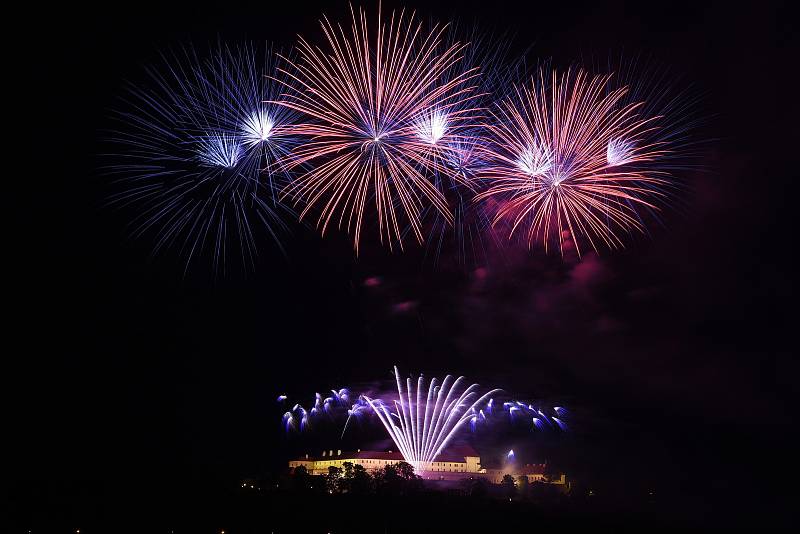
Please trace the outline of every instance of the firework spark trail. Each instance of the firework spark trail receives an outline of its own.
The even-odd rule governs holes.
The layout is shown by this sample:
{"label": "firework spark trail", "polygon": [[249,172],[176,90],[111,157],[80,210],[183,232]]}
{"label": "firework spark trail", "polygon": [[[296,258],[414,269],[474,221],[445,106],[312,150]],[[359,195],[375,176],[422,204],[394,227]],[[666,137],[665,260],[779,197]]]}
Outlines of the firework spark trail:
{"label": "firework spark trail", "polygon": [[[637,110],[640,115],[654,118],[653,125],[643,136],[643,144],[658,145],[662,150],[659,158],[651,164],[658,170],[672,173],[673,179],[660,190],[671,206],[683,204],[683,196],[675,194],[685,186],[679,177],[686,173],[703,169],[702,159],[708,139],[693,135],[706,119],[700,109],[701,97],[682,76],[651,60],[640,56],[626,57],[622,55],[616,58],[610,58],[605,66],[597,66],[615,74],[611,88],[624,86],[628,89],[618,106],[641,102],[641,107]],[[637,206],[652,219],[662,221],[658,210],[649,209],[645,206]]]}
{"label": "firework spark trail", "polygon": [[491,162],[483,175],[490,185],[476,197],[477,201],[493,198],[500,201],[493,223],[508,219],[510,225],[509,236],[526,224],[526,239],[530,247],[538,241],[546,250],[555,238],[563,255],[565,236],[571,236],[579,255],[584,238],[596,251],[601,243],[612,249],[623,245],[619,232],[642,231],[644,227],[637,214],[636,207],[657,209],[655,201],[664,194],[659,190],[669,182],[669,174],[650,166],[667,152],[661,144],[645,142],[649,132],[655,129],[654,118],[641,115],[641,102],[622,103],[627,87],[609,88],[611,75],[591,76],[581,70],[549,74],[541,69],[528,85],[516,88],[511,96],[504,99],[494,108],[489,142],[481,148]]}
{"label": "firework spark trail", "polygon": [[289,168],[308,164],[310,169],[284,190],[284,195],[304,204],[301,218],[317,207],[320,212],[317,224],[324,235],[331,222],[353,234],[354,250],[358,253],[368,202],[374,202],[380,239],[392,248],[395,241],[402,250],[405,224],[419,242],[423,241],[421,218],[425,209],[433,208],[452,224],[452,215],[442,193],[430,178],[430,174],[451,172],[441,161],[452,149],[447,141],[457,139],[460,125],[468,119],[472,110],[464,105],[475,88],[467,82],[478,74],[475,69],[466,69],[442,82],[443,74],[460,62],[464,45],[457,43],[442,45],[446,26],[436,25],[426,33],[413,14],[392,13],[387,26],[378,10],[378,24],[374,34],[369,31],[365,11],[351,8],[352,28],[350,33],[325,18],[320,22],[328,45],[325,51],[300,37],[298,45],[298,60],[289,64],[292,68],[280,71],[299,89],[286,91],[276,103],[304,114],[309,120],[297,126],[294,131],[310,140],[294,150],[286,162]]}
{"label": "firework spark trail", "polygon": [[[530,417],[534,430],[541,430],[547,428],[554,429],[556,424],[560,430],[566,431],[567,427],[563,419],[569,412],[563,407],[557,406],[552,408],[552,411],[555,415],[545,413],[542,407],[537,407],[530,403],[515,400],[503,403],[503,407],[507,412],[511,421],[522,416]],[[490,399],[490,403],[486,405],[487,411],[490,411],[492,399]],[[479,415],[484,414],[481,409]],[[486,419],[484,415],[482,419]]]}
{"label": "firework spark trail", "polygon": [[437,264],[446,248],[453,254],[455,261],[463,266],[475,261],[481,264],[494,258],[497,252],[501,252],[504,241],[491,230],[491,220],[483,205],[473,202],[475,196],[483,187],[483,181],[479,178],[487,162],[478,148],[486,139],[486,111],[493,103],[492,95],[505,90],[516,77],[522,66],[522,61],[510,61],[510,36],[485,34],[471,27],[462,28],[455,24],[451,32],[451,39],[470,43],[464,50],[461,63],[453,66],[444,73],[442,80],[447,81],[459,77],[464,67],[474,68],[481,73],[479,77],[462,82],[465,87],[467,83],[475,86],[470,99],[457,105],[470,115],[470,120],[462,123],[457,135],[445,136],[439,144],[449,148],[437,155],[448,172],[432,174],[437,188],[442,191],[452,211],[453,217],[451,221],[443,217],[434,208],[428,208],[424,215],[430,222],[426,229],[426,257]]}
{"label": "firework spark trail", "polygon": [[154,253],[173,245],[178,246],[188,268],[191,261],[205,251],[212,255],[215,269],[226,266],[228,253],[238,248],[243,264],[251,266],[257,253],[254,225],[260,222],[279,246],[278,234],[285,228],[278,211],[287,209],[278,203],[275,190],[286,178],[286,171],[276,163],[293,147],[295,139],[287,130],[298,114],[292,110],[264,102],[278,95],[275,83],[265,77],[275,69],[271,50],[265,50],[262,65],[259,53],[250,45],[232,48],[221,45],[207,58],[202,60],[190,46],[177,53],[162,56],[163,64],[147,69],[150,76],[147,84],[131,86],[116,116],[119,126],[108,137],[115,148],[114,161],[107,169],[110,174],[119,175],[120,190],[109,199],[109,205],[120,207],[130,206],[138,211],[131,224],[134,238],[152,232],[156,241]]}
{"label": "firework spark trail", "polygon": [[363,412],[367,410],[368,406],[360,397],[352,406],[347,412],[348,416],[345,422],[340,438],[341,439],[343,438],[346,431],[349,423],[352,418],[359,418]]}
{"label": "firework spark trail", "polygon": [[[308,411],[299,403],[295,403],[291,409],[284,414],[284,424],[288,419],[291,424],[286,429],[295,429],[297,420],[306,417],[306,428],[310,427],[315,419],[323,416],[329,420],[335,420],[340,416],[347,415],[340,436],[344,435],[352,419],[358,419],[369,413],[378,414],[374,407],[385,406],[382,400],[374,398],[372,406],[367,400],[367,395],[359,395],[353,403],[349,405],[351,393],[347,387],[337,390],[331,390],[333,397],[322,398],[321,393],[315,393],[313,407]],[[450,399],[433,398],[441,388],[446,391],[454,391],[463,380],[453,383],[453,377],[448,375],[440,387],[436,378],[432,379],[430,386],[426,388],[423,377],[419,377],[416,389],[411,388],[410,378],[406,383],[406,391],[416,391],[416,402],[409,400],[409,406],[415,406],[414,419],[403,418],[399,409],[389,414],[397,419],[401,426],[414,424],[416,429],[415,438],[424,450],[430,442],[430,428],[440,420],[442,407],[448,404]],[[564,431],[567,427],[563,420],[569,413],[565,407],[557,406],[552,408],[552,414],[545,413],[546,408],[517,400],[502,402],[503,409],[508,415],[511,422],[524,420],[523,415],[532,418],[533,429],[554,428],[553,421]],[[493,410],[495,398],[490,397],[482,408],[474,407],[467,411],[471,429],[476,432],[479,425],[491,424],[498,415]],[[285,395],[278,395],[276,402],[282,406],[289,398]],[[402,389],[401,382],[395,386]],[[393,401],[397,406],[400,401]]]}
{"label": "firework spark trail", "polygon": [[[416,389],[410,378],[406,380],[405,392],[396,366],[394,370],[398,393],[398,400],[394,401],[395,412],[390,412],[381,400],[364,397],[366,401],[380,420],[406,461],[413,465],[417,472],[425,471],[464,424],[471,421],[476,412],[475,408],[500,390],[494,389],[478,397],[476,383],[463,388],[464,378],[460,377],[454,380],[451,375],[447,375],[440,387],[434,377],[427,385],[422,377],[417,380]],[[422,398],[426,399],[422,410]]]}

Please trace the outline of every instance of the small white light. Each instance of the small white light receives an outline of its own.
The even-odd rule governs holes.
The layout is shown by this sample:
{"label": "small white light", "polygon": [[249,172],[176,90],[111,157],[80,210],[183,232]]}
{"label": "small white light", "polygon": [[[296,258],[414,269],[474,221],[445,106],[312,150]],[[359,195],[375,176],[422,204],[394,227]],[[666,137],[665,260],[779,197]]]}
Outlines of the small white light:
{"label": "small white light", "polygon": [[622,165],[632,160],[634,146],[631,142],[621,139],[612,139],[607,146],[607,163],[612,166]]}
{"label": "small white light", "polygon": [[415,127],[418,137],[427,144],[435,145],[444,135],[447,129],[447,117],[445,113],[437,110],[433,110],[416,122]]}
{"label": "small white light", "polygon": [[520,155],[517,161],[518,168],[524,173],[531,177],[541,176],[549,172],[552,166],[552,158],[550,152],[545,148],[534,147],[524,150]]}
{"label": "small white light", "polygon": [[267,113],[262,111],[251,114],[245,121],[242,127],[243,137],[247,145],[255,145],[269,139],[273,132],[274,122]]}

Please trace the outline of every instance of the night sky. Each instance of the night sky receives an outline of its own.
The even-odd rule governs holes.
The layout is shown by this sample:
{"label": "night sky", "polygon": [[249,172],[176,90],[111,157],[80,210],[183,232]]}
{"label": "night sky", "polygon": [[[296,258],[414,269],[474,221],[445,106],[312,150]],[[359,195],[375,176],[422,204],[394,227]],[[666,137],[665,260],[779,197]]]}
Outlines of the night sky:
{"label": "night sky", "polygon": [[[79,516],[82,510],[116,506],[108,495],[147,496],[147,507],[160,510],[184,491],[201,491],[279,469],[296,447],[282,438],[274,396],[284,392],[297,395],[389,378],[391,366],[431,376],[454,372],[527,398],[561,398],[579,417],[570,436],[519,445],[533,462],[546,454],[576,476],[612,487],[620,477],[684,497],[689,507],[723,494],[720,504],[753,516],[779,515],[792,490],[783,487],[794,465],[792,437],[798,368],[793,341],[795,212],[793,208],[796,131],[787,125],[797,87],[789,82],[791,17],[763,1],[745,10],[726,3],[439,2],[409,2],[424,17],[480,24],[484,30],[514,34],[513,50],[566,67],[578,59],[640,53],[680,74],[703,100],[697,112],[706,120],[696,134],[704,142],[703,170],[686,173],[680,201],[647,236],[631,236],[625,250],[587,255],[580,264],[534,250],[483,266],[426,261],[421,247],[393,254],[372,241],[356,259],[346,236],[333,232],[323,240],[313,231],[294,224],[283,257],[265,243],[254,272],[213,277],[204,263],[184,271],[181,257],[168,251],[152,257],[151,242],[128,238],[125,213],[103,207],[109,184],[100,172],[103,132],[124,80],[137,80],[162,47],[249,39],[289,46],[297,33],[317,38],[321,5],[298,2],[183,9],[132,3],[108,12],[63,6],[24,21],[36,42],[21,44],[28,56],[17,80],[34,100],[33,159],[7,181],[27,182],[33,190],[22,199],[8,198],[20,215],[6,229],[18,251],[6,259],[22,268],[9,282],[12,337],[5,351],[10,387],[6,441],[12,443],[10,494],[22,516],[41,505],[57,517]],[[324,10],[336,20],[348,14],[346,2],[335,2]]]}

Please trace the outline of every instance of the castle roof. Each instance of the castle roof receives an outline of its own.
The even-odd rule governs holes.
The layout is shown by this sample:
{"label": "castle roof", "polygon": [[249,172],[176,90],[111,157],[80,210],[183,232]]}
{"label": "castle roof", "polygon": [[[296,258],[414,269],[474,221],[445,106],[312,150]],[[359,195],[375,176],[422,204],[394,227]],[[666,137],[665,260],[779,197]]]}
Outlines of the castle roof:
{"label": "castle roof", "polygon": [[402,461],[403,457],[401,453],[394,451],[343,451],[341,454],[308,456],[308,458],[298,458],[298,460],[319,461],[341,460],[356,459],[368,459],[385,460]]}
{"label": "castle roof", "polygon": [[[367,451],[344,451],[340,454],[312,456],[305,458],[299,458],[296,460],[317,461],[343,460],[354,459],[368,459],[379,460],[404,461],[403,455],[397,451]],[[478,453],[471,447],[467,446],[457,446],[444,451],[437,457],[435,461],[440,462],[465,462],[465,457],[470,456],[479,457]]]}

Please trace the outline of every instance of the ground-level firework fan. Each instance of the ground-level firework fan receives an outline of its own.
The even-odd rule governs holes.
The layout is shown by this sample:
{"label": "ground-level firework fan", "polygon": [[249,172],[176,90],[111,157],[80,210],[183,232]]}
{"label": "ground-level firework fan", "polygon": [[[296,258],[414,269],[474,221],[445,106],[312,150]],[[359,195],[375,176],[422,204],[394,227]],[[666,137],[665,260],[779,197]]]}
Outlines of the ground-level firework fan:
{"label": "ground-level firework fan", "polygon": [[398,398],[394,403],[394,408],[389,407],[381,400],[364,397],[368,404],[379,418],[406,461],[412,465],[417,473],[425,471],[460,429],[475,417],[476,407],[501,390],[495,389],[479,396],[477,383],[467,386],[463,376],[456,379],[448,374],[440,384],[435,377],[428,382],[421,375],[416,381],[416,386],[411,378],[406,378],[406,386],[404,390],[399,372],[395,366],[394,371],[398,392]]}

